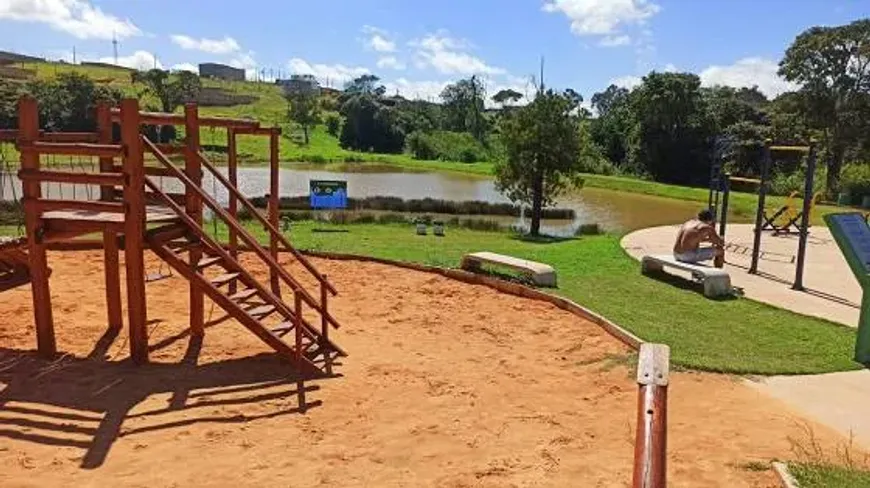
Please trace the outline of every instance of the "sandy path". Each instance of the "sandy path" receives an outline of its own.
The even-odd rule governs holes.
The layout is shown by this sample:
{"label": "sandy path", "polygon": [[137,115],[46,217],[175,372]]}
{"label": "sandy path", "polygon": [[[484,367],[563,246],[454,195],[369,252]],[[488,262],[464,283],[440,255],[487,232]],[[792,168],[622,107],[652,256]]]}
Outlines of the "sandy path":
{"label": "sandy path", "polygon": [[[225,322],[209,327],[200,351],[185,337],[187,285],[178,277],[148,285],[153,365],[136,369],[126,363],[126,331],[114,340],[102,340],[104,317],[101,252],[51,253],[53,299],[59,347],[72,355],[51,365],[24,352],[34,347],[29,286],[4,293],[0,307],[0,486],[441,486],[445,487],[532,486],[626,486],[630,480],[636,393],[628,349],[597,327],[548,304],[504,295],[484,287],[463,284],[438,276],[369,263],[316,261],[341,291],[331,306],[344,327],[333,336],[351,355],[337,369],[344,377],[306,383],[308,410],[300,415],[290,366],[268,354],[268,350],[237,323]],[[754,473],[739,466],[747,462],[790,457],[788,437],[801,435],[794,416],[778,403],[725,376],[677,373],[671,383],[669,464],[670,486],[775,486],[772,473]],[[819,426],[813,429],[827,443],[838,437]]]}

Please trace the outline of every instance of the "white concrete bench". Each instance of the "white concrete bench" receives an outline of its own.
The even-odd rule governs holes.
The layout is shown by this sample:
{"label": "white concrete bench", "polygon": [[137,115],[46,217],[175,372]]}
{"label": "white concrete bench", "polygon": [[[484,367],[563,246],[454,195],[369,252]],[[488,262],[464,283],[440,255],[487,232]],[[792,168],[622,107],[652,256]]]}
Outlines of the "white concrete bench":
{"label": "white concrete bench", "polygon": [[642,258],[641,265],[641,270],[644,275],[655,271],[661,271],[666,267],[670,267],[691,273],[693,279],[701,282],[704,287],[704,295],[709,298],[731,295],[732,289],[729,274],[724,270],[708,266],[677,261],[672,255],[647,255]]}
{"label": "white concrete bench", "polygon": [[476,252],[464,256],[461,263],[461,268],[470,271],[478,271],[482,263],[504,266],[518,271],[531,278],[534,284],[539,286],[556,287],[556,274],[554,268],[545,264],[513,257],[490,252]]}

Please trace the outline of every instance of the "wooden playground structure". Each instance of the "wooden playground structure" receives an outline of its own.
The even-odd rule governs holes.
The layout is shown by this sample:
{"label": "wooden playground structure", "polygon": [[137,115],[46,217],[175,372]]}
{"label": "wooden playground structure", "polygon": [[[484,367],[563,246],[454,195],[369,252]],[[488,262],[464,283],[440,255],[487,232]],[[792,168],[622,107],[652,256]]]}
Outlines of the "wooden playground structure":
{"label": "wooden playground structure", "polygon": [[[280,232],[278,209],[278,163],[280,128],[264,128],[255,120],[200,117],[195,103],[186,106],[183,114],[141,112],[137,99],[124,99],[118,109],[103,105],[97,107],[97,132],[66,133],[41,131],[36,99],[25,96],[19,100],[18,130],[0,130],[0,143],[15,143],[19,152],[25,238],[0,244],[0,273],[31,281],[38,351],[47,358],[57,354],[50,290],[47,246],[90,234],[102,234],[108,327],[118,330],[123,327],[121,294],[120,253],[124,252],[130,356],[136,363],[147,363],[149,352],[144,254],[148,248],[190,284],[190,332],[195,336],[204,335],[204,299],[206,295],[219,307],[306,374],[331,374],[333,358],[347,354],[329,339],[329,329],[340,325],[328,311],[328,297],[338,291]],[[270,191],[268,216],[263,216],[238,189],[236,141],[243,134],[270,138]],[[228,174],[224,176],[201,150],[199,133],[202,127],[227,129]],[[96,171],[64,171],[41,165],[41,155],[85,156],[99,159]],[[42,196],[43,183],[99,186],[98,198],[56,199]],[[184,126],[184,144],[158,144],[141,133],[144,124]],[[278,263],[279,252],[289,252],[314,277],[320,289],[312,293]],[[269,284],[259,282],[239,261],[240,247],[260,258],[269,271]],[[227,247],[203,229],[205,207],[229,230]],[[260,223],[270,238],[266,249],[238,220],[240,207]],[[205,172],[229,194],[226,209],[202,187]],[[164,192],[156,178],[174,178],[184,187],[183,193]],[[305,318],[306,310],[319,316],[317,325]],[[282,299],[282,285],[290,289],[292,301]],[[172,161],[173,155],[183,159],[183,166]]]}

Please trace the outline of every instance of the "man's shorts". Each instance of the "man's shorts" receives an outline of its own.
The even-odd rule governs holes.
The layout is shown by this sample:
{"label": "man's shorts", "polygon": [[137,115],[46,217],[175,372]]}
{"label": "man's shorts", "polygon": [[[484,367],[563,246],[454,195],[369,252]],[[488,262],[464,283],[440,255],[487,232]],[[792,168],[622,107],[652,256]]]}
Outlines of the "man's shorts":
{"label": "man's shorts", "polygon": [[674,253],[674,256],[677,261],[688,263],[696,263],[711,260],[715,257],[716,251],[714,247],[703,247],[695,250],[679,253]]}

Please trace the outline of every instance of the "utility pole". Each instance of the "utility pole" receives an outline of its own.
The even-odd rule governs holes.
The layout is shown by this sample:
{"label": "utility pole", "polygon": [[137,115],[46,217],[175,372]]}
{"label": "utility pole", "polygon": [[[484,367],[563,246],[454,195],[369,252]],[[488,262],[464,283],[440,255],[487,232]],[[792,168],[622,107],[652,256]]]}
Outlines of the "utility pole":
{"label": "utility pole", "polygon": [[118,66],[118,41],[115,33],[113,30],[113,39],[112,39],[114,58],[114,64]]}
{"label": "utility pole", "polygon": [[77,47],[73,46],[72,57],[72,64],[75,65],[76,63],[76,48]]}
{"label": "utility pole", "polygon": [[543,92],[545,88],[544,79],[544,70],[545,60],[544,56],[541,56],[540,65],[540,83],[539,92]]}

